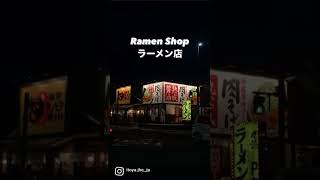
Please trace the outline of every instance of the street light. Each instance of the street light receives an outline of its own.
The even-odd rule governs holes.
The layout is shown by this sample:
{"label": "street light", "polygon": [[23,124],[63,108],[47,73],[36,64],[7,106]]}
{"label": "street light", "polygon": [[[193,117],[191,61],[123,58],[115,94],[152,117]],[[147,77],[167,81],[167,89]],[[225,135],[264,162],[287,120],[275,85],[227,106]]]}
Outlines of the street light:
{"label": "street light", "polygon": [[[198,116],[200,115],[200,86],[198,82],[197,84],[197,102]],[[203,45],[202,41],[201,43],[200,41],[197,46],[198,50],[197,48],[198,52],[198,59],[200,62],[200,47],[204,46]],[[197,64],[200,63],[199,61]]]}
{"label": "street light", "polygon": [[199,55],[200,51],[200,47],[204,44],[201,42],[199,42],[197,46],[198,50],[198,58],[200,54]]}

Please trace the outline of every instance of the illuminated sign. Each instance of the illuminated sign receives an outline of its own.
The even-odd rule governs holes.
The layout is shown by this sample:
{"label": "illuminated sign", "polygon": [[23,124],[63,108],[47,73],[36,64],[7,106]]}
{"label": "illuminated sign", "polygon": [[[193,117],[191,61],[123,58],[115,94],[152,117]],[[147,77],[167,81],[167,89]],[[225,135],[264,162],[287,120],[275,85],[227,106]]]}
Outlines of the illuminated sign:
{"label": "illuminated sign", "polygon": [[174,83],[164,82],[164,103],[182,104],[184,100],[191,100],[191,104],[194,105],[198,104],[197,103],[197,87],[188,85]]}
{"label": "illuminated sign", "polygon": [[197,88],[196,86],[192,86],[181,84],[165,82],[157,82],[159,83],[148,84],[143,86],[143,96],[142,98],[143,104],[155,104],[160,103],[179,104],[183,104],[183,101],[188,100],[190,100],[192,105],[196,105],[197,103]]}
{"label": "illuminated sign", "polygon": [[191,120],[191,101],[189,100],[185,100],[184,102],[183,100],[182,111],[182,120]]}
{"label": "illuminated sign", "polygon": [[233,136],[233,149],[234,147],[233,154],[233,171],[234,179],[250,180],[255,179],[259,179],[259,146],[258,139],[259,141],[258,132],[258,124],[254,122],[246,122],[235,125]]}
{"label": "illuminated sign", "polygon": [[151,104],[162,103],[162,87],[162,83],[155,83],[151,84],[148,84],[143,86],[143,99],[142,97],[143,104]]}
{"label": "illuminated sign", "polygon": [[116,91],[116,103],[121,105],[122,104],[130,104],[131,100],[131,86],[126,86],[124,87],[118,88]]}
{"label": "illuminated sign", "polygon": [[29,84],[22,87],[20,91],[20,119],[21,127],[23,127],[23,122],[26,122],[27,126],[27,135],[38,135],[54,133],[63,132],[64,130],[65,112],[66,94],[67,80],[66,76],[61,78],[52,79]]}
{"label": "illuminated sign", "polygon": [[262,128],[259,129],[260,133],[270,137],[276,137],[278,134],[278,97],[272,96],[270,98],[270,109],[269,106],[269,101],[260,102],[259,106],[263,105],[267,110],[263,113],[256,114],[257,106],[254,92],[261,92],[274,93],[276,88],[278,85],[278,80],[274,79],[231,72],[221,71],[210,69],[210,85],[211,89],[210,96],[211,105],[212,109],[210,114],[212,127],[216,132],[220,132],[224,134],[230,134],[235,124],[241,122],[246,121],[263,123]]}
{"label": "illuminated sign", "polygon": [[178,89],[179,85],[174,83],[169,83],[165,82],[164,85],[164,101],[167,103],[179,103],[178,98]]}

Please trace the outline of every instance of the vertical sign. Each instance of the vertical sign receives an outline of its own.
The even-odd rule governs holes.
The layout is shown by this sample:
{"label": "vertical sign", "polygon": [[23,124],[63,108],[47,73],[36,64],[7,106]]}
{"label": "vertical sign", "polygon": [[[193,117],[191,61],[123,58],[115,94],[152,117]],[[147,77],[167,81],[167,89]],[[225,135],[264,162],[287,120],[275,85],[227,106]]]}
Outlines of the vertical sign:
{"label": "vertical sign", "polygon": [[210,100],[211,109],[210,116],[210,124],[212,128],[217,128],[218,126],[218,101],[217,95],[218,97],[218,77],[213,72],[213,70],[210,70],[210,87],[211,91]]}
{"label": "vertical sign", "polygon": [[[225,72],[221,71],[211,70],[211,103],[213,107],[212,112],[213,129],[216,124],[217,128],[223,130],[223,132],[228,134],[230,134],[236,123],[242,122],[247,120],[246,115],[246,110],[247,105],[246,104],[247,100],[246,96],[247,90],[247,85],[245,79],[246,76],[236,73]],[[215,115],[218,117],[215,119]],[[217,122],[213,121],[216,120],[217,118]],[[215,107],[215,103],[217,103]]]}
{"label": "vertical sign", "polygon": [[183,101],[184,101],[188,99],[187,90],[187,86],[180,85],[179,88],[179,103],[181,103],[182,105]]}
{"label": "vertical sign", "polygon": [[178,89],[178,84],[172,83],[166,83],[168,82],[164,83],[165,99],[165,103],[178,103],[178,98],[179,94]]}
{"label": "vertical sign", "polygon": [[254,122],[244,122],[239,124],[235,125],[233,135],[233,144],[234,148],[233,153],[233,171],[234,179],[239,180],[259,180],[259,163],[258,132],[258,124]]}
{"label": "vertical sign", "polygon": [[155,86],[155,91],[153,99],[154,103],[162,103],[162,83],[156,83],[154,84]]}
{"label": "vertical sign", "polygon": [[187,100],[183,102],[182,111],[182,120],[189,120],[187,121],[191,120],[191,101],[189,100]]}
{"label": "vertical sign", "polygon": [[222,87],[222,91],[221,93],[224,106],[226,108],[224,114],[223,113],[224,119],[224,128],[231,129],[240,117],[240,80],[237,78],[226,78],[221,82],[223,82]]}

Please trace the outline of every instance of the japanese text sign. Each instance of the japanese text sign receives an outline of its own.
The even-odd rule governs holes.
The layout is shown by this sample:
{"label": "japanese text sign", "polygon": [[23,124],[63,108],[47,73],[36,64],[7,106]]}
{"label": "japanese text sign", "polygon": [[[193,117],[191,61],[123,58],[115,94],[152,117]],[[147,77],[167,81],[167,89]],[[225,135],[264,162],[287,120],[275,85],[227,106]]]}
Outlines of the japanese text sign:
{"label": "japanese text sign", "polygon": [[142,101],[143,99],[143,104],[149,104],[162,103],[162,92],[163,88],[162,87],[162,83],[154,83],[152,84],[148,84],[143,86],[143,96]]}
{"label": "japanese text sign", "polygon": [[178,84],[170,83],[165,83],[164,86],[165,102],[170,103],[170,102],[173,103],[178,103]]}
{"label": "japanese text sign", "polygon": [[191,101],[189,100],[185,100],[184,102],[183,100],[182,113],[182,120],[191,120]]}
{"label": "japanese text sign", "polygon": [[258,132],[258,124],[254,122],[243,122],[235,125],[233,135],[233,144],[234,148],[233,155],[233,171],[235,179],[240,180],[255,180],[259,179],[259,146],[258,139],[259,141]]}
{"label": "japanese text sign", "polygon": [[32,83],[22,87],[20,91],[20,110],[21,114],[20,119],[21,127],[23,127],[23,122],[27,122],[27,135],[39,135],[55,133],[62,132],[64,131],[65,109],[66,97],[67,81],[67,77],[63,77],[59,78],[51,79],[48,80]]}
{"label": "japanese text sign", "polygon": [[133,37],[131,37],[130,41],[130,45],[133,46],[179,46],[181,47],[175,49],[169,48],[159,48],[156,50],[150,51],[152,50],[147,50],[143,48],[139,48],[138,51],[139,58],[143,58],[147,56],[158,58],[169,58],[182,59],[183,57],[183,48],[188,45],[189,45],[189,40],[187,39],[177,39],[173,37],[168,37],[164,39],[141,39]]}
{"label": "japanese text sign", "polygon": [[119,88],[116,91],[116,103],[119,104],[130,104],[131,98],[131,86],[127,86]]}

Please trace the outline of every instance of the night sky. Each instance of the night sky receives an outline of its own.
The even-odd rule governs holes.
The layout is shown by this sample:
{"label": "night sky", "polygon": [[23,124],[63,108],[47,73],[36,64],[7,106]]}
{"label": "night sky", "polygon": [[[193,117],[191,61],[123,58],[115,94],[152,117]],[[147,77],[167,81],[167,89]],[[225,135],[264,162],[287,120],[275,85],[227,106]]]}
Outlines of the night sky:
{"label": "night sky", "polygon": [[[171,2],[130,2],[115,2],[93,3],[43,3],[41,8],[37,8],[38,3],[29,3],[18,5],[8,2],[3,23],[3,52],[4,60],[1,66],[1,79],[13,82],[20,82],[29,77],[33,78],[66,72],[79,68],[93,68],[102,67],[113,73],[128,73],[132,79],[136,79],[131,71],[142,69],[146,71],[159,72],[168,71],[164,74],[171,78],[171,72],[176,75],[175,71],[179,69],[185,69],[196,72],[195,63],[197,41],[207,43],[201,50],[201,63],[196,67],[205,68],[208,63],[216,67],[233,65],[249,71],[258,69],[272,72],[297,71],[306,71],[301,67],[312,66],[319,57],[319,43],[318,12],[310,0],[303,3],[281,3],[277,1],[259,2]],[[136,52],[137,48],[128,46],[130,36],[148,37],[146,38],[172,36],[191,39],[191,44],[184,51],[185,59],[176,61],[159,61],[151,59],[143,61],[138,61]],[[147,76],[137,74],[138,78]],[[309,65],[303,65],[310,61]],[[165,77],[159,74],[159,78]],[[294,60],[298,60],[297,64]]]}
{"label": "night sky", "polygon": [[[171,79],[184,81],[205,80],[208,73],[205,69],[210,67],[225,68],[238,71],[278,77],[280,75],[295,74],[301,72],[310,72],[310,68],[316,73],[315,63],[318,57],[319,46],[317,42],[319,29],[317,28],[316,11],[310,2],[296,4],[292,3],[288,4],[270,1],[257,3],[247,2],[184,2],[168,3],[170,2],[154,3],[139,2],[141,3],[112,2],[111,12],[106,14],[111,23],[107,23],[106,27],[111,29],[112,35],[107,42],[111,42],[111,64],[114,82],[130,83],[131,80],[146,81]],[[130,36],[137,36],[143,38],[153,38],[166,37],[171,35],[184,38],[190,38],[191,42],[185,53],[183,60],[169,60],[146,59],[140,60],[137,56],[137,47],[129,46]],[[196,45],[199,40],[207,43],[201,50],[200,64],[197,58]]]}
{"label": "night sky", "polygon": [[[0,72],[2,83],[1,92],[5,106],[2,120],[11,119],[17,115],[16,106],[16,94],[19,86],[24,83],[72,72],[88,73],[101,69],[111,73],[111,82],[117,86],[128,84],[165,80],[188,83],[207,82],[209,67],[222,68],[226,67],[243,72],[257,72],[267,74],[297,74],[302,73],[310,82],[312,90],[319,81],[319,73],[317,63],[319,56],[319,43],[318,12],[315,5],[308,1],[297,3],[281,3],[277,1],[256,2],[242,1],[231,2],[227,1],[219,2],[180,2],[145,3],[141,2],[130,3],[126,2],[76,3],[27,3],[18,5],[8,2],[4,12],[4,20],[2,24],[2,41],[4,45],[1,61]],[[139,59],[137,53],[138,47],[129,46],[131,36],[146,38],[164,38],[170,36],[190,39],[190,45],[184,49],[184,59]],[[200,58],[197,57],[197,44],[199,40],[205,44],[200,51]]]}
{"label": "night sky", "polygon": [[[112,78],[113,82],[123,82],[138,81],[149,82],[154,80],[159,81],[164,80],[183,81],[191,83],[199,79],[204,81],[208,72],[209,28],[208,23],[209,7],[207,2],[197,3],[126,3],[118,2],[112,4],[111,23],[112,35],[111,39],[112,45],[111,47],[112,51]],[[162,49],[167,49],[171,50],[181,48],[178,46],[130,46],[130,37],[145,38],[151,39],[156,38],[164,39],[167,37],[172,37],[184,39],[189,39],[190,43],[187,47],[183,48],[183,59],[165,58],[160,58],[148,57],[140,59],[137,52],[139,48],[144,48],[148,51],[154,51]],[[197,50],[198,41],[204,44],[200,49],[200,57],[198,57]],[[208,70],[203,71],[204,67]]]}

